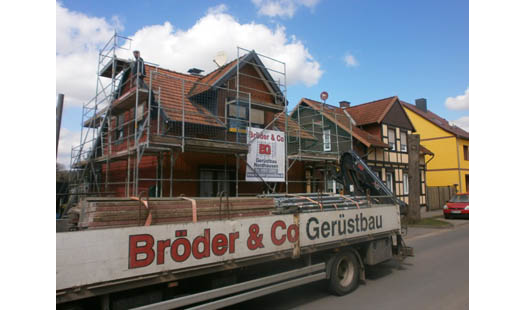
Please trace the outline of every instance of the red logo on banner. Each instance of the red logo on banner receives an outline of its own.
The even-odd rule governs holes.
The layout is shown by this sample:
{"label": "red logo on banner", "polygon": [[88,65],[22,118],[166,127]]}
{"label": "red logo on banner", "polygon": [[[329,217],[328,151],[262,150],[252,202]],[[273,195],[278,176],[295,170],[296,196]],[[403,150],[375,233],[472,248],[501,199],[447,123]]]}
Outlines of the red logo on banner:
{"label": "red logo on banner", "polygon": [[271,153],[271,146],[267,144],[259,144],[259,154],[265,154],[270,155]]}

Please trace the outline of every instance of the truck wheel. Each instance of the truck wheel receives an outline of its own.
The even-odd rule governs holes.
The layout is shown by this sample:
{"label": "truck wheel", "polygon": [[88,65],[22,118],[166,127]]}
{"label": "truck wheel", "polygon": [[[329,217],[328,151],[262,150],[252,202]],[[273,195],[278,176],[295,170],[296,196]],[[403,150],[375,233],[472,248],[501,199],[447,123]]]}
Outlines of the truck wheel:
{"label": "truck wheel", "polygon": [[349,251],[339,253],[335,257],[331,269],[329,283],[329,290],[334,294],[341,296],[349,293],[358,287],[360,267],[357,259],[353,253]]}

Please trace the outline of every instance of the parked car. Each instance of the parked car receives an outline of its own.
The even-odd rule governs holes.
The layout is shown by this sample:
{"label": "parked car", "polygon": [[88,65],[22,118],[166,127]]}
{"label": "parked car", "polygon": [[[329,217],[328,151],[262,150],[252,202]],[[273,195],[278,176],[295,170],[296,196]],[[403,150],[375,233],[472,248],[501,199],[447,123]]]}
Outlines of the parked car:
{"label": "parked car", "polygon": [[460,193],[462,194],[457,194],[452,197],[443,207],[444,218],[459,217],[464,217],[469,219],[469,193]]}

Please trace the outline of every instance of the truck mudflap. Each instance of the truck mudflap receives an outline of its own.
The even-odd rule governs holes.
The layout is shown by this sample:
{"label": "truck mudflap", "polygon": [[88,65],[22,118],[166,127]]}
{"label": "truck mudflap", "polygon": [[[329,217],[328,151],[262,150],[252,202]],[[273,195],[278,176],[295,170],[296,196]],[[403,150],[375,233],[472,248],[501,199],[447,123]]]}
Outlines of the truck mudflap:
{"label": "truck mudflap", "polygon": [[397,240],[396,244],[393,248],[393,255],[401,259],[403,259],[407,257],[414,257],[414,250],[412,247],[406,246],[405,242],[400,234],[397,235]]}

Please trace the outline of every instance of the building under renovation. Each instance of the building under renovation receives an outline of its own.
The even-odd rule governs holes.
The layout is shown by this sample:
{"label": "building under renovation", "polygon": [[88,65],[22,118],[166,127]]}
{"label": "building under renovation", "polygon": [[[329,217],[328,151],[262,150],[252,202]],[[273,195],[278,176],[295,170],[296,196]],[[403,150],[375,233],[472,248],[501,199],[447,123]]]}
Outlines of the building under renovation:
{"label": "building under renovation", "polygon": [[[402,137],[398,129],[396,139],[400,150],[391,152],[385,129],[377,135],[353,124],[352,113],[305,98],[288,114],[288,108],[285,63],[246,49],[238,48],[236,58],[229,62],[218,60],[216,70],[206,74],[195,67],[186,73],[177,72],[146,62],[128,60],[117,55],[130,41],[116,34],[99,53],[97,95],[83,106],[82,132],[80,144],[73,148],[71,163],[74,179],[71,186],[72,201],[85,196],[126,197],[144,195],[151,197],[195,197],[250,196],[265,193],[297,193],[338,192],[340,188],[330,175],[330,169],[337,165],[340,154],[349,149],[353,149],[366,160],[373,159],[384,181],[389,181],[387,164],[377,162],[379,154],[400,154],[396,165],[394,189],[402,185],[402,145]],[[250,159],[249,153],[258,153],[255,160]],[[268,140],[260,144],[260,136]]]}

